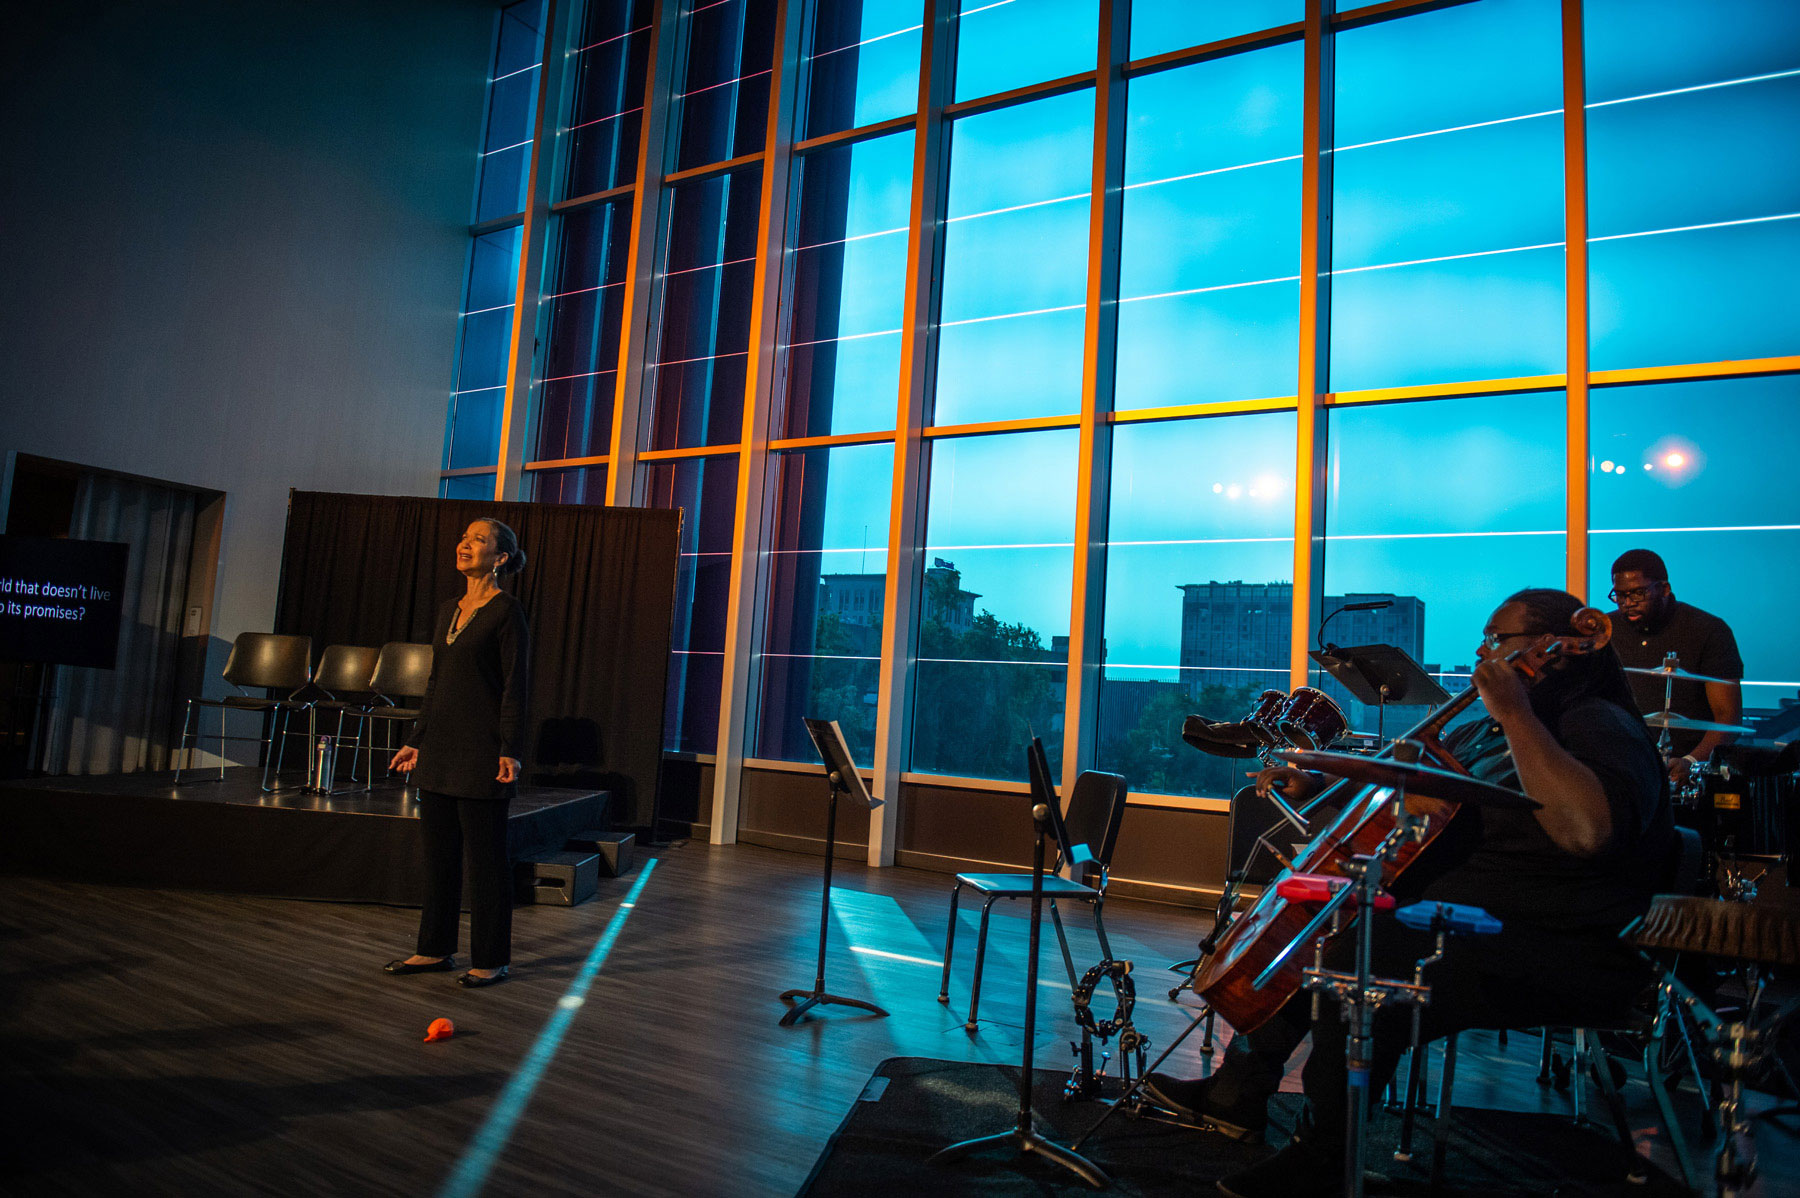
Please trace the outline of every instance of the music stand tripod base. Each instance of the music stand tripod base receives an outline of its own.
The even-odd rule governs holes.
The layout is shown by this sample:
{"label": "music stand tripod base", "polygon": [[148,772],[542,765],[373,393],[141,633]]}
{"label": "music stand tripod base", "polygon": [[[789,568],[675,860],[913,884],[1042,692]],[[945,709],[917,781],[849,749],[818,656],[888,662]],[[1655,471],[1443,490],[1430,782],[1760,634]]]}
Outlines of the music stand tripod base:
{"label": "music stand tripod base", "polygon": [[1017,1155],[1036,1153],[1076,1174],[1089,1185],[1097,1189],[1109,1188],[1111,1183],[1106,1174],[1079,1154],[1054,1143],[1031,1130],[1017,1129],[955,1143],[942,1149],[929,1158],[930,1165],[947,1164],[994,1147],[1008,1147]]}
{"label": "music stand tripod base", "polygon": [[777,1026],[790,1027],[814,1006],[839,1005],[860,1009],[884,1017],[889,1015],[888,1011],[867,1001],[829,994],[821,990],[795,990],[784,991],[779,997],[782,1002],[791,1002],[796,999],[802,1000],[785,1013]]}

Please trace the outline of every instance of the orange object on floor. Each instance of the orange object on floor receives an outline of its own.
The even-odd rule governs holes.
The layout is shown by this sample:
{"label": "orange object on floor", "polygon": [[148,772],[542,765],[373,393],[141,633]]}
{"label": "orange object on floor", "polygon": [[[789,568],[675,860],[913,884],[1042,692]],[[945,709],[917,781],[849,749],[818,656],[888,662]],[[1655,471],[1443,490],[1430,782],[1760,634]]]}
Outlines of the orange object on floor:
{"label": "orange object on floor", "polygon": [[429,1025],[423,1042],[430,1043],[451,1038],[455,1031],[454,1024],[448,1018],[436,1018]]}

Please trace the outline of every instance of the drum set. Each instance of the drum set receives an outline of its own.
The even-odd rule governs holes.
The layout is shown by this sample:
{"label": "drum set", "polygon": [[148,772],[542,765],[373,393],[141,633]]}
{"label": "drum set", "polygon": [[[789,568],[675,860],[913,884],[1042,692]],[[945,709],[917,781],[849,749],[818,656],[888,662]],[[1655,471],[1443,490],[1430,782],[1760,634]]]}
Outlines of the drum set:
{"label": "drum set", "polygon": [[[1754,899],[1761,872],[1749,876],[1744,866],[1744,859],[1768,861],[1787,854],[1786,834],[1794,796],[1794,773],[1800,766],[1800,741],[1784,746],[1737,741],[1721,745],[1704,760],[1695,762],[1671,791],[1677,823],[1693,828],[1700,836],[1706,864],[1705,880],[1711,892],[1725,899]],[[1736,681],[1697,674],[1682,668],[1672,652],[1658,668],[1628,667],[1626,672],[1664,680],[1663,707],[1644,716],[1646,725],[1657,732],[1659,753],[1670,758],[1674,733],[1746,735],[1753,731],[1747,726],[1688,717],[1672,710],[1675,684],[1732,684]]]}
{"label": "drum set", "polygon": [[1260,693],[1247,716],[1237,722],[1213,722],[1195,714],[1184,722],[1183,737],[1192,746],[1213,755],[1244,758],[1259,757],[1265,765],[1272,764],[1276,753],[1289,749],[1313,751],[1326,749],[1349,736],[1349,722],[1340,706],[1322,691],[1306,685],[1289,692],[1269,688]]}

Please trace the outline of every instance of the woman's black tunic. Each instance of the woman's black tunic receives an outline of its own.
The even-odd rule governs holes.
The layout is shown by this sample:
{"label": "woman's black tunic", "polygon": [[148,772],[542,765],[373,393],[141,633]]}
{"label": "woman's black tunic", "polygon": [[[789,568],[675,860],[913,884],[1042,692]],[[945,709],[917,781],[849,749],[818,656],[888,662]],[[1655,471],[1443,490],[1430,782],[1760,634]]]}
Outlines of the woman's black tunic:
{"label": "woman's black tunic", "polygon": [[458,604],[449,600],[438,612],[433,640],[434,654],[430,683],[407,742],[418,749],[418,761],[411,778],[420,789],[464,798],[510,800],[516,787],[496,781],[501,756],[522,759],[529,688],[529,633],[519,601],[503,591],[480,607],[452,643],[446,638]]}

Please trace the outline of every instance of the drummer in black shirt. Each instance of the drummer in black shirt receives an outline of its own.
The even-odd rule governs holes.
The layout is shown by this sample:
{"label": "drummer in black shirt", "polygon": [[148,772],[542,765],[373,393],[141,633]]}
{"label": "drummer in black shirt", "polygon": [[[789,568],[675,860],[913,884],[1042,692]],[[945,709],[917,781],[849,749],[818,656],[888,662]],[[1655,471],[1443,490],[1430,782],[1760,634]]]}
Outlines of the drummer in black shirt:
{"label": "drummer in black shirt", "polygon": [[[1611,615],[1614,622],[1613,644],[1623,665],[1630,669],[1662,668],[1667,654],[1675,653],[1678,666],[1686,672],[1726,680],[1703,683],[1662,678],[1636,673],[1627,674],[1639,708],[1645,715],[1664,710],[1666,686],[1669,710],[1680,716],[1714,723],[1738,725],[1742,711],[1741,680],[1745,671],[1734,636],[1725,620],[1674,598],[1664,559],[1650,549],[1629,549],[1613,563],[1611,599],[1620,606]],[[1672,783],[1681,784],[1695,764],[1707,761],[1715,749],[1733,739],[1732,733],[1671,730],[1667,764]]]}

